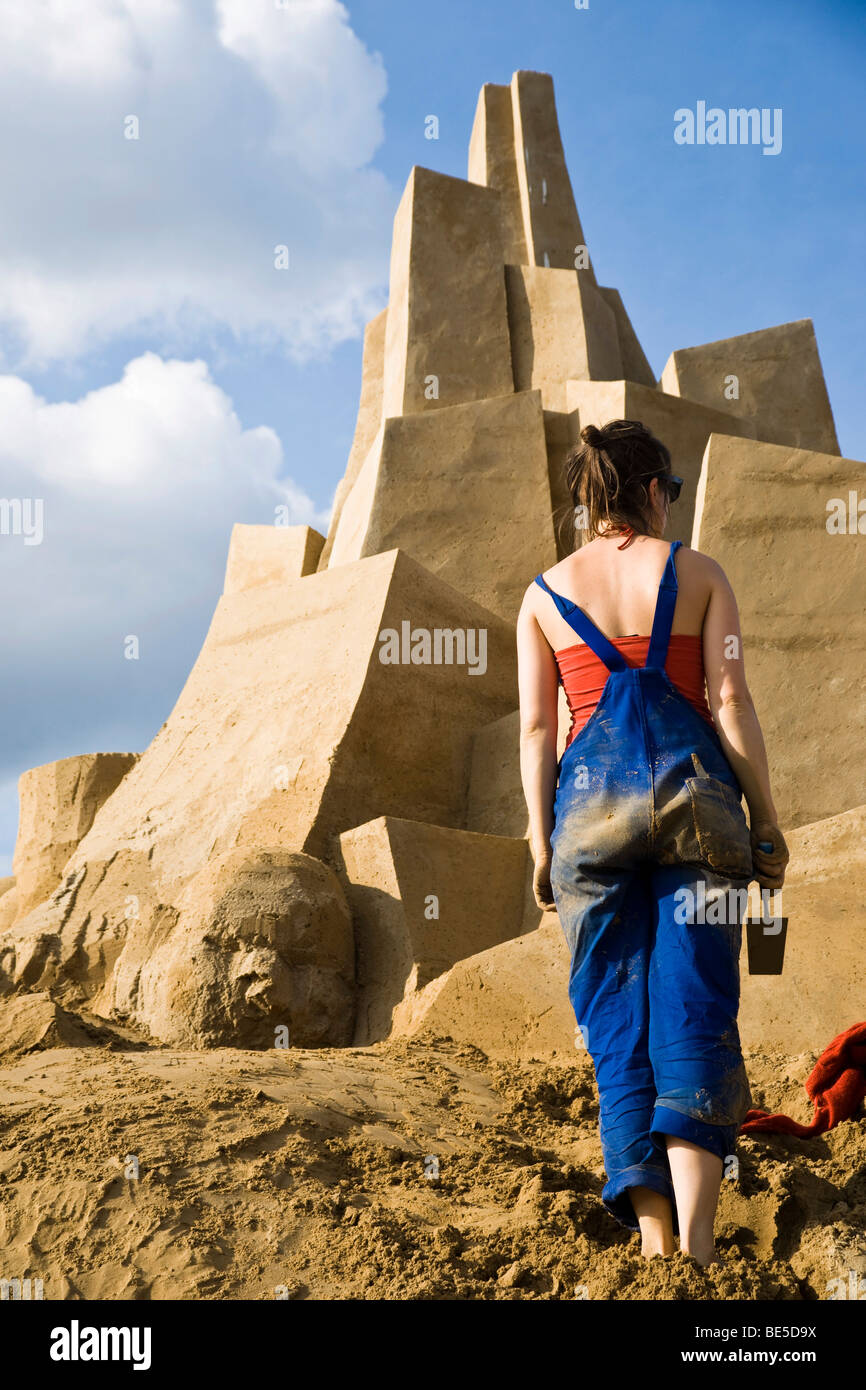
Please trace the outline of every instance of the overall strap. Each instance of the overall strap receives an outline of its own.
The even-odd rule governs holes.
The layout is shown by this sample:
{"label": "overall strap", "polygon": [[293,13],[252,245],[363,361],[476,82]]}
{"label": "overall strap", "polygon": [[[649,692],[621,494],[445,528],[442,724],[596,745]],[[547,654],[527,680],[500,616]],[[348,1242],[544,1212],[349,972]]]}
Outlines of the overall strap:
{"label": "overall strap", "polygon": [[664,668],[666,661],[678,590],[678,583],[674,555],[683,542],[679,540],[672,542],[669,554],[659,588],[650,642],[645,666]]}
{"label": "overall strap", "polygon": [[553,599],[559,613],[585,643],[602,661],[611,671],[628,669],[628,664],[622,656],[582,610],[574,603],[551,590],[540,573],[535,580]]}

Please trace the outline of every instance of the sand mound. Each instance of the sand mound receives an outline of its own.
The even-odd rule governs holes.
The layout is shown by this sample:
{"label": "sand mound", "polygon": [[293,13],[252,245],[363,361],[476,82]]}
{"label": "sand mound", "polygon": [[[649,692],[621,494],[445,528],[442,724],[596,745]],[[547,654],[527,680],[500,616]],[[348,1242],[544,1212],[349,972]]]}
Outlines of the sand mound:
{"label": "sand mound", "polygon": [[[592,1065],[580,1056],[570,1065],[490,1063],[480,1052],[445,1040],[380,1043],[368,1048],[278,1052],[124,1050],[61,1049],[21,1058],[4,1072],[0,1197],[4,1277],[42,1278],[46,1299],[576,1299],[825,1299],[830,1281],[866,1267],[866,1126],[862,1117],[810,1142],[781,1137],[740,1140],[740,1178],[723,1184],[718,1230],[721,1262],[704,1272],[687,1256],[644,1262],[635,1238],[610,1219],[598,1200],[603,1181]],[[755,1054],[749,1064],[756,1100],[807,1116],[802,1084],[814,1058]]]}

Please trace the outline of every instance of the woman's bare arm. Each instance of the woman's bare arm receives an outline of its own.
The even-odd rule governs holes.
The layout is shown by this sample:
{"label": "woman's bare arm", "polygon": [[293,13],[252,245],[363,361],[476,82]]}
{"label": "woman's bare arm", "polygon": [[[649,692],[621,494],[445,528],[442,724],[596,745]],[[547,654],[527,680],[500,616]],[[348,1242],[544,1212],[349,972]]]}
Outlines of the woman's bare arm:
{"label": "woman's bare arm", "polygon": [[[720,566],[709,559],[711,591],[703,626],[703,653],[709,705],[724,751],[739,781],[748,804],[755,875],[762,887],[781,887],[789,855],[778,825],[777,813],[772,795],[766,750],[756,710],[746,681],[742,641],[737,603],[729,581]],[[759,850],[758,843],[771,842],[774,850],[770,853]]]}
{"label": "woman's bare arm", "polygon": [[549,910],[554,906],[550,885],[551,835],[554,821],[553,810],[557,776],[558,676],[554,656],[533,614],[534,596],[530,589],[524,597],[517,623],[517,638],[520,715],[520,764],[522,784],[530,821],[530,845],[535,863],[535,892],[538,905]]}

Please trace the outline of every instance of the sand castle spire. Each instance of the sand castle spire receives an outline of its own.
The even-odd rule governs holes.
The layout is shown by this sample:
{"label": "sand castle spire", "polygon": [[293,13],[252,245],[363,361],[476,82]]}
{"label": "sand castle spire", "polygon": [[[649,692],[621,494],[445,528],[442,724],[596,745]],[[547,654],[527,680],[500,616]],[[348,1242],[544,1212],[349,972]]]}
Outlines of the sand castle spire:
{"label": "sand castle spire", "polygon": [[[468,179],[500,191],[505,241],[505,262],[571,270],[584,266],[584,238],[565,159],[556,110],[552,77],[545,72],[515,71],[509,86],[486,84],[481,89],[469,148]],[[595,283],[592,267],[586,263],[585,274]]]}

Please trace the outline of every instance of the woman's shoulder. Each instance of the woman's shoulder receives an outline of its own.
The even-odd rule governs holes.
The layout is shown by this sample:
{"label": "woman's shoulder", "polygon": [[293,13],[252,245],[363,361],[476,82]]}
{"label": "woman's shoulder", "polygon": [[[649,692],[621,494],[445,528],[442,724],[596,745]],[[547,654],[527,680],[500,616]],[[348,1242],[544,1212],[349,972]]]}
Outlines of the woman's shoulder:
{"label": "woman's shoulder", "polygon": [[540,587],[537,581],[540,579],[553,590],[557,590],[557,586],[561,581],[567,584],[569,576],[574,572],[575,567],[574,563],[579,552],[574,553],[555,563],[539,571],[532,579],[527,588],[526,592],[530,594],[539,592]]}
{"label": "woman's shoulder", "polygon": [[678,548],[676,554],[678,573],[684,568],[694,576],[700,575],[710,580],[720,577],[724,578],[724,571],[717,561],[710,556],[683,543]]}

